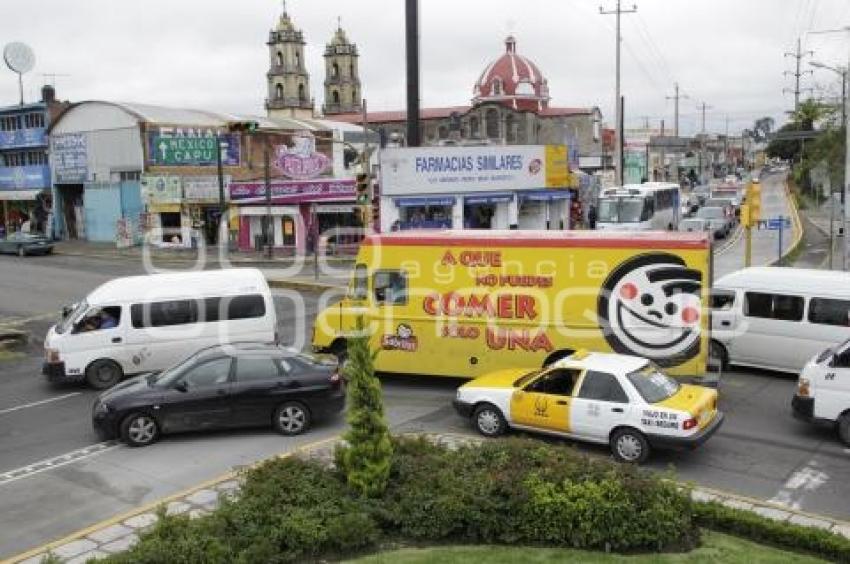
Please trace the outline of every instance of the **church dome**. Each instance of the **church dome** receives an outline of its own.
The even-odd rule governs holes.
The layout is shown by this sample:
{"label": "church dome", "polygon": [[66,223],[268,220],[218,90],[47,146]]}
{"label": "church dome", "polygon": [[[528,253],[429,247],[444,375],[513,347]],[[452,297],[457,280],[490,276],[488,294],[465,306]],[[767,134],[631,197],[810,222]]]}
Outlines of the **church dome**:
{"label": "church dome", "polygon": [[516,52],[516,39],[512,36],[508,36],[505,41],[506,50],[500,57],[486,67],[475,84],[473,91],[473,104],[491,101],[498,102],[514,109],[538,112],[544,110],[548,105],[549,100],[548,83],[537,66],[529,60]]}

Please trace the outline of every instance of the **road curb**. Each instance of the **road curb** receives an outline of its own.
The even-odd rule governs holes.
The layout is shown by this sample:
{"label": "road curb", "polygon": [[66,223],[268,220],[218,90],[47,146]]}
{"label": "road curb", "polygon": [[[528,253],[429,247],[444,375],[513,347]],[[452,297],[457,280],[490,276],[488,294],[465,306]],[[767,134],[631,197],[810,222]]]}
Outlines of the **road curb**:
{"label": "road curb", "polygon": [[[204,490],[210,489],[226,482],[238,479],[240,470],[231,470],[223,474],[201,483],[122,513],[91,525],[58,539],[31,549],[1,561],[0,564],[13,564],[22,562],[35,557],[42,557],[55,549],[76,541],[83,539],[96,532],[119,524],[135,517],[155,511],[160,507],[184,499]],[[340,436],[335,436],[311,442],[296,448],[292,451],[275,455],[245,466],[245,468],[253,468],[267,461],[275,459],[284,459],[327,443],[339,440]]]}
{"label": "road curb", "polygon": [[797,250],[803,239],[804,230],[796,200],[786,179],[784,182],[786,196],[792,211],[792,223],[794,231],[794,238],[789,246],[787,251],[779,258],[768,263],[768,266],[775,266]]}
{"label": "road curb", "polygon": [[[105,260],[131,260],[142,259],[142,255],[115,253],[93,253],[69,251],[55,249],[53,254],[58,256],[83,257]],[[295,257],[288,257],[279,259],[258,259],[244,258],[228,259],[233,265],[267,265],[271,266],[283,264],[290,264],[294,262]],[[162,256],[152,255],[153,262],[197,263],[197,257],[167,256],[169,255]],[[355,258],[322,257],[322,260],[329,263],[350,264],[354,263]],[[311,257],[300,257],[305,262],[311,260]],[[217,260],[217,254],[211,254],[207,256]]]}

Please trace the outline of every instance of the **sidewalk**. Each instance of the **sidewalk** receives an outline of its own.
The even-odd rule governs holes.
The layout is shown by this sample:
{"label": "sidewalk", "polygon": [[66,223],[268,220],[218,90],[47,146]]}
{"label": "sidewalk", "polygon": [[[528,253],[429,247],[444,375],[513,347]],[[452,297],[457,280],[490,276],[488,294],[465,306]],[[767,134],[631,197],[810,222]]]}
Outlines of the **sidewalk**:
{"label": "sidewalk", "polygon": [[[153,526],[158,519],[157,508],[164,507],[167,514],[185,514],[194,519],[215,510],[223,497],[238,495],[240,484],[237,472],[232,471],[216,479],[199,485],[191,489],[94,525],[61,539],[10,558],[8,563],[37,564],[49,553],[68,564],[75,564],[125,551],[138,542],[140,534]],[[692,491],[692,498],[697,501],[715,501],[732,508],[750,511],[774,520],[827,530],[850,538],[850,523],[804,512],[780,505],[696,486]],[[298,456],[316,460],[326,464],[332,464],[334,449],[339,439],[333,438],[308,445],[279,457]],[[488,440],[474,435],[423,433],[428,439],[452,449],[465,445],[475,444]]]}
{"label": "sidewalk", "polygon": [[833,213],[833,270],[841,270],[843,258],[844,237],[838,233],[844,226],[842,205],[837,200],[835,210],[831,210],[829,202],[826,202],[818,208],[803,210],[800,213],[808,225],[815,228],[817,236],[810,239],[821,239],[815,242],[806,241],[806,247],[818,245],[823,246],[822,259],[819,263],[803,264],[795,263],[795,266],[813,268],[828,269],[828,257],[829,245],[828,240],[830,233],[830,214]]}

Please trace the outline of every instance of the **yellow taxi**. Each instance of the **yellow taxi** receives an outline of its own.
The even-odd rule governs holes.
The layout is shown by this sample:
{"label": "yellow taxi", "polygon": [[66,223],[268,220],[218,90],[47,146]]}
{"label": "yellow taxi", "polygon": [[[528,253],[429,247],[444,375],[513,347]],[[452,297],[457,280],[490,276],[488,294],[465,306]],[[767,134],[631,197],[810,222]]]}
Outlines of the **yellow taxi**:
{"label": "yellow taxi", "polygon": [[725,415],[717,409],[717,390],[681,383],[663,373],[647,359],[626,355],[580,351],[543,369],[505,369],[481,376],[459,387],[453,406],[460,415],[471,419],[473,425],[481,434],[491,437],[500,435],[510,428],[545,433],[593,443],[609,444],[616,460],[631,463],[640,463],[646,460],[652,448],[686,449],[698,447],[714,434],[722,424]]}

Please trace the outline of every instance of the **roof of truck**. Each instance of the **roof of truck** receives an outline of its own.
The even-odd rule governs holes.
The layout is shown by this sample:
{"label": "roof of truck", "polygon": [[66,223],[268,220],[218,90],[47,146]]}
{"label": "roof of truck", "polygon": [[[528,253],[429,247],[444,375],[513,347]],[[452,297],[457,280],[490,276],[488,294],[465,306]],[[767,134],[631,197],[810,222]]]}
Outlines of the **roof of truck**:
{"label": "roof of truck", "polygon": [[501,248],[508,247],[591,248],[679,249],[709,250],[711,242],[708,235],[703,233],[685,233],[662,231],[597,231],[583,230],[569,231],[525,230],[492,230],[411,230],[371,235],[364,240],[363,244],[370,245],[405,246],[468,246]]}

